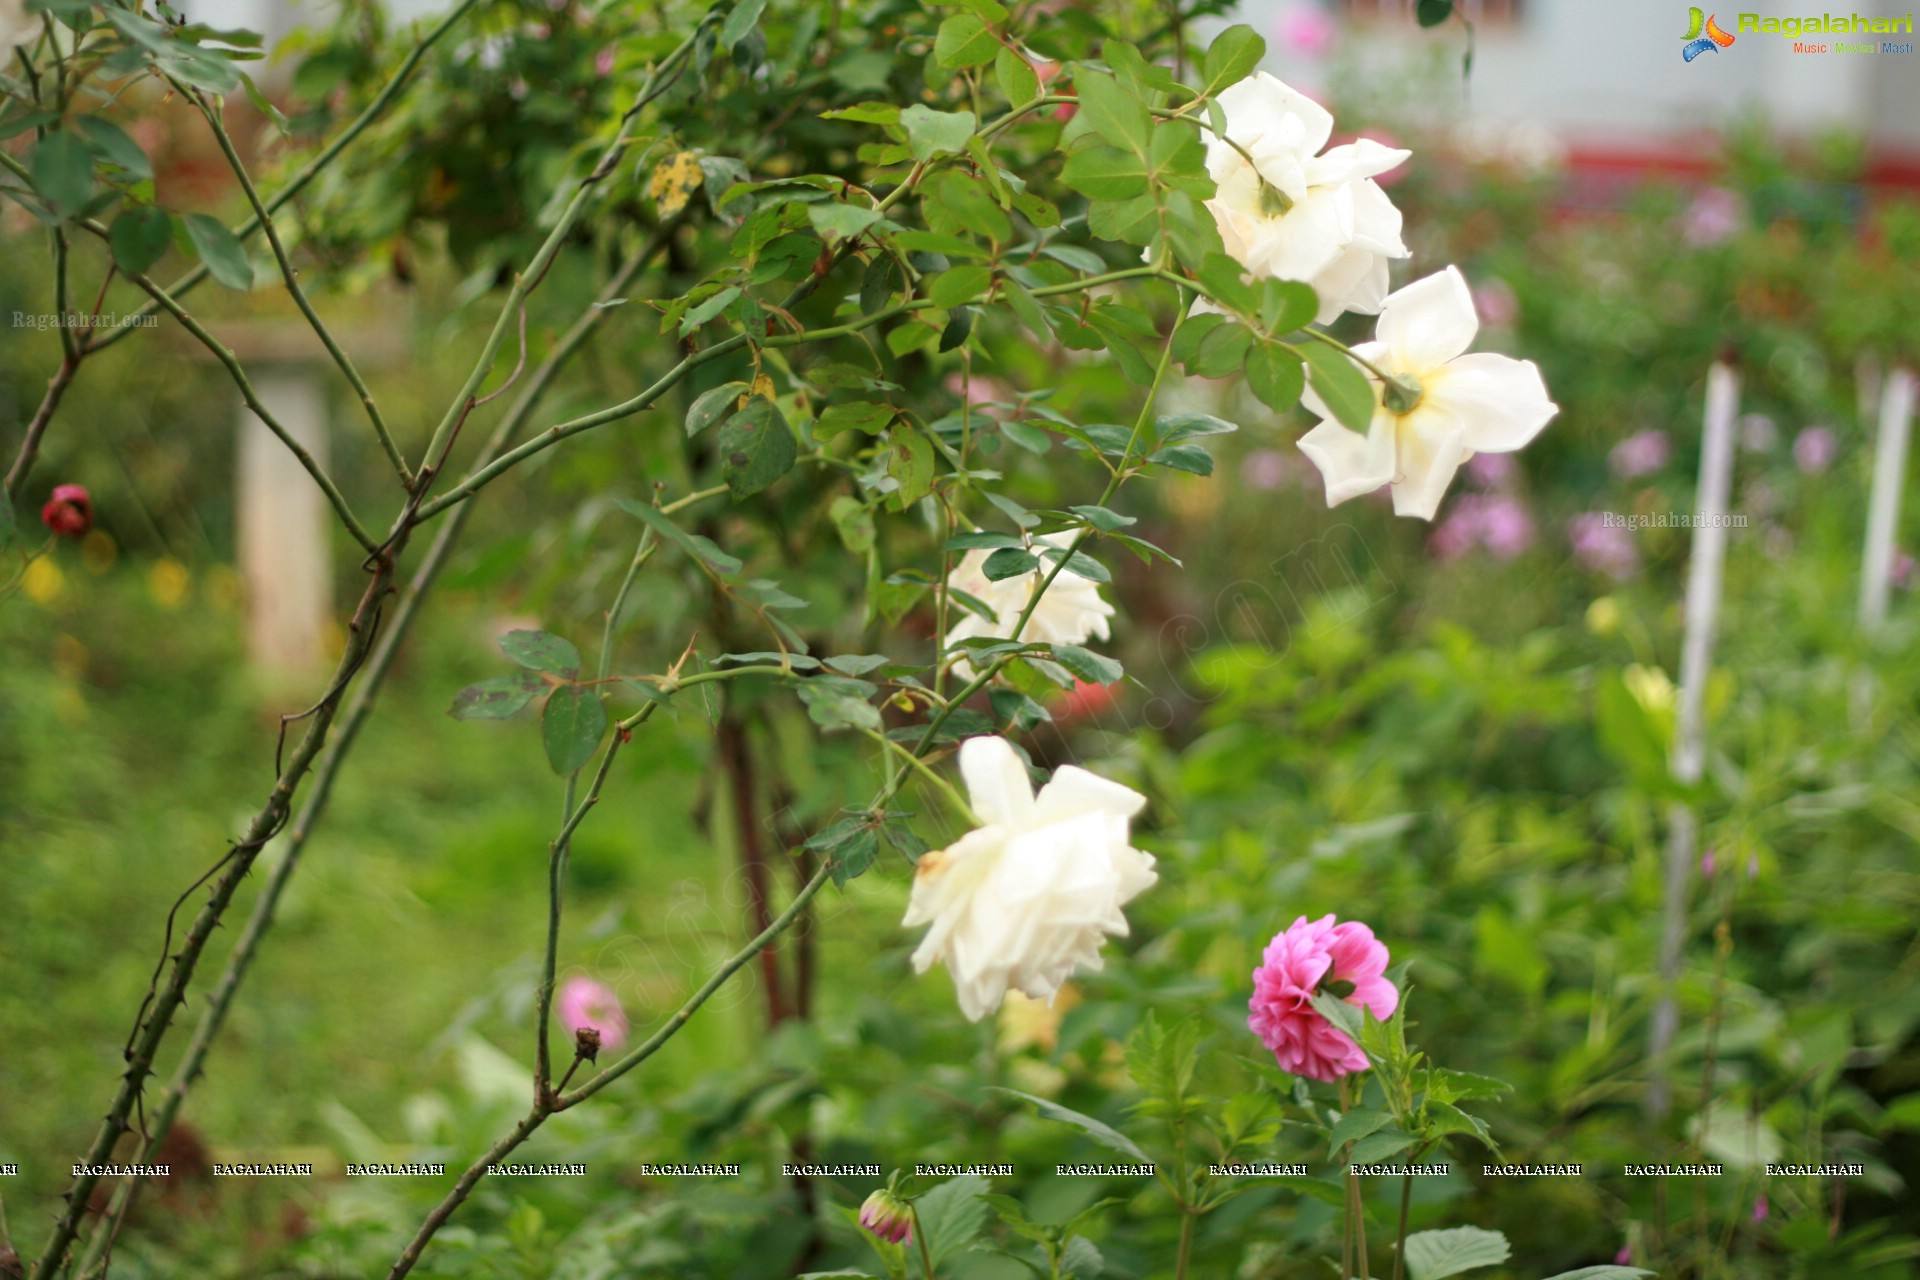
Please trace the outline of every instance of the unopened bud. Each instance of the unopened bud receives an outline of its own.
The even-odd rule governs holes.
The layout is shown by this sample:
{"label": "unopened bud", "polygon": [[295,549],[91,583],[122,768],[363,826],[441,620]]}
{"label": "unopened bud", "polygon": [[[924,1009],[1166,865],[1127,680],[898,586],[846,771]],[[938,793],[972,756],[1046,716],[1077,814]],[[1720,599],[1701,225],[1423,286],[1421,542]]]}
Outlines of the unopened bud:
{"label": "unopened bud", "polygon": [[878,1238],[898,1244],[911,1240],[912,1216],[910,1207],[884,1188],[873,1192],[862,1205],[859,1217],[860,1224]]}
{"label": "unopened bud", "polygon": [[56,487],[42,509],[41,518],[46,527],[57,536],[75,539],[81,539],[91,527],[93,515],[90,494],[83,485],[65,484]]}
{"label": "unopened bud", "polygon": [[581,1027],[575,1031],[575,1053],[578,1058],[588,1063],[594,1063],[602,1046],[601,1032],[595,1027]]}

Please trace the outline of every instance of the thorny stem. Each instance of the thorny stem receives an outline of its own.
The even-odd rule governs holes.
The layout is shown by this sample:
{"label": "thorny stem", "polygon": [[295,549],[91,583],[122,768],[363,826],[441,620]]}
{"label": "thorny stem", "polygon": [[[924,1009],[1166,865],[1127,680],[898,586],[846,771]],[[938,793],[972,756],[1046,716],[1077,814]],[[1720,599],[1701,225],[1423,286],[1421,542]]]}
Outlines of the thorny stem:
{"label": "thorny stem", "polygon": [[382,447],[405,489],[410,490],[414,480],[372,393],[349,355],[342,349],[301,288],[296,271],[275,226],[272,215],[260,197],[217,109],[198,91],[175,83],[175,88],[194,103],[206,121],[251,207],[281,272],[287,291],[359,398]]}
{"label": "thorny stem", "polygon": [[[406,636],[460,536],[471,507],[454,512],[440,529],[385,627],[331,741],[315,766],[306,799],[288,828],[286,848],[256,900],[247,923],[209,999],[208,1006],[149,1125],[149,1137],[138,1163],[150,1163],[197,1078],[296,868],[311,832],[326,810],[333,786]],[[522,426],[561,370],[610,313],[604,306],[589,306],[543,361],[484,446],[482,456],[496,455]],[[84,1276],[103,1253],[129,1206],[138,1182],[125,1179],[116,1189],[114,1199],[78,1270]],[[620,296],[644,267],[665,247],[667,231],[661,230],[623,264],[603,290],[598,302]]]}

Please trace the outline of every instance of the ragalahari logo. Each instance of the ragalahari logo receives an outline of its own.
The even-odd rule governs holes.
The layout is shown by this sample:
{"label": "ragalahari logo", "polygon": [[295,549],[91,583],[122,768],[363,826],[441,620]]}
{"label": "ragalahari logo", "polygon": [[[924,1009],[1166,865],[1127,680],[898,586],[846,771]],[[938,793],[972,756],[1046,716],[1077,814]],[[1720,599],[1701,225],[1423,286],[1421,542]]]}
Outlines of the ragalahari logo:
{"label": "ragalahari logo", "polygon": [[1730,46],[1735,42],[1735,37],[1718,26],[1713,15],[1707,15],[1701,8],[1693,7],[1689,9],[1689,27],[1682,39],[1686,42],[1682,51],[1684,60],[1689,63],[1702,53],[1715,52]]}

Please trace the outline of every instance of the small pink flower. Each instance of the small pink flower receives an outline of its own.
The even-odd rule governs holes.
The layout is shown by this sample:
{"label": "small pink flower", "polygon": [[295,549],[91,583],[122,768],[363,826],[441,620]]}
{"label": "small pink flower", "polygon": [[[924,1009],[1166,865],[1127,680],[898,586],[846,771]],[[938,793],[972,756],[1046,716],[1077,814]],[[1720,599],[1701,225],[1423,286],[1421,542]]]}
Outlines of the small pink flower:
{"label": "small pink flower", "polygon": [[[1474,287],[1473,294],[1476,309],[1482,322],[1490,326],[1504,326],[1512,324],[1518,317],[1519,311],[1518,301],[1511,287],[1503,280],[1493,277]],[[1504,457],[1509,455],[1492,455]]]}
{"label": "small pink flower", "polygon": [[76,484],[63,484],[55,487],[41,511],[42,522],[55,536],[73,539],[82,538],[92,526],[93,512],[89,491],[83,486]]}
{"label": "small pink flower", "polygon": [[1448,560],[1463,555],[1477,546],[1504,560],[1516,557],[1530,546],[1534,537],[1533,521],[1525,504],[1510,494],[1469,493],[1456,500],[1447,518],[1438,526],[1429,542],[1429,550],[1437,559]]}
{"label": "small pink flower", "polygon": [[1318,60],[1330,52],[1339,34],[1338,24],[1316,1],[1292,9],[1281,18],[1277,33],[1280,44],[1289,51],[1311,60]]}
{"label": "small pink flower", "polygon": [[1399,1003],[1399,992],[1384,976],[1390,953],[1366,925],[1356,922],[1338,923],[1332,913],[1310,923],[1304,915],[1272,939],[1265,950],[1262,965],[1252,973],[1254,989],[1250,1002],[1249,1028],[1275,1054],[1278,1065],[1290,1073],[1325,1082],[1368,1068],[1367,1056],[1351,1038],[1328,1022],[1310,1003],[1319,990],[1335,991],[1349,1004],[1369,1008],[1377,1018],[1389,1018]]}
{"label": "small pink flower", "polygon": [[1732,237],[1739,230],[1745,214],[1745,203],[1738,193],[1720,187],[1709,187],[1697,195],[1681,220],[1684,237],[1689,244],[1698,247],[1718,244]]}
{"label": "small pink flower", "polygon": [[1893,586],[1905,591],[1911,587],[1914,579],[1916,564],[1914,556],[1904,551],[1897,551],[1890,569],[1889,574]]}
{"label": "small pink flower", "polygon": [[1471,480],[1482,487],[1492,489],[1502,488],[1511,481],[1518,471],[1512,454],[1476,453],[1465,465]]}
{"label": "small pink flower", "polygon": [[1831,467],[1838,456],[1839,446],[1836,434],[1829,428],[1821,426],[1811,426],[1798,433],[1793,445],[1793,454],[1796,466],[1803,474],[1814,475],[1823,473]]}
{"label": "small pink flower", "polygon": [[1616,1265],[1623,1266],[1631,1265],[1632,1253],[1630,1246],[1624,1244],[1617,1252],[1614,1260]]}
{"label": "small pink flower", "polygon": [[604,78],[612,74],[616,63],[616,51],[614,46],[610,45],[600,50],[596,55],[594,63],[595,72],[598,77]]}
{"label": "small pink flower", "polygon": [[1634,434],[1616,444],[1609,454],[1609,464],[1615,475],[1623,479],[1634,479],[1657,471],[1666,465],[1670,455],[1670,440],[1664,431],[1650,429]]}
{"label": "small pink flower", "polygon": [[1278,450],[1260,449],[1251,452],[1242,460],[1241,477],[1249,487],[1261,490],[1273,490],[1279,488],[1291,477],[1291,463],[1287,455]]}
{"label": "small pink flower", "polygon": [[559,992],[557,1006],[561,1022],[573,1033],[588,1027],[599,1032],[602,1047],[608,1050],[617,1049],[629,1035],[629,1023],[618,998],[611,988],[591,978],[576,976],[566,980]]}
{"label": "small pink flower", "polygon": [[1639,560],[1630,529],[1617,525],[1608,525],[1604,513],[1588,512],[1574,517],[1567,529],[1576,559],[1589,571],[1603,573],[1617,580],[1630,577],[1638,570]]}
{"label": "small pink flower", "polygon": [[1766,1221],[1770,1214],[1769,1202],[1767,1197],[1763,1192],[1756,1199],[1752,1212],[1752,1221],[1757,1224]]}
{"label": "small pink flower", "polygon": [[1773,450],[1778,440],[1778,429],[1774,419],[1762,413],[1748,413],[1739,419],[1741,447],[1752,452],[1767,452]]}
{"label": "small pink flower", "polygon": [[1717,861],[1715,849],[1709,845],[1703,852],[1700,859],[1700,871],[1703,878],[1713,878],[1717,868]]}

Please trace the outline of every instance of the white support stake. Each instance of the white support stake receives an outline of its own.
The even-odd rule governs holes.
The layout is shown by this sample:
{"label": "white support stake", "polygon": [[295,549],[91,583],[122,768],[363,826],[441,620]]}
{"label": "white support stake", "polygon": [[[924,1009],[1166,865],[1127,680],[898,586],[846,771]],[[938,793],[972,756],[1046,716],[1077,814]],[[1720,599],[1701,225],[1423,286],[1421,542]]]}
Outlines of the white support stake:
{"label": "white support stake", "polygon": [[[1704,433],[1686,597],[1676,732],[1671,758],[1671,775],[1685,787],[1699,782],[1705,761],[1704,701],[1721,598],[1727,529],[1725,520],[1730,495],[1735,423],[1738,417],[1739,377],[1731,367],[1716,362],[1709,370]],[[1647,1108],[1656,1121],[1667,1116],[1671,1103],[1665,1059],[1678,1027],[1676,992],[1686,936],[1687,897],[1697,841],[1697,815],[1683,802],[1670,807],[1663,894],[1659,966],[1661,994],[1652,1019]]]}
{"label": "white support stake", "polygon": [[1905,479],[1908,447],[1915,400],[1915,373],[1904,368],[1895,370],[1884,379],[1881,396],[1873,480],[1871,490],[1858,618],[1864,632],[1876,631],[1886,622],[1900,509]]}

